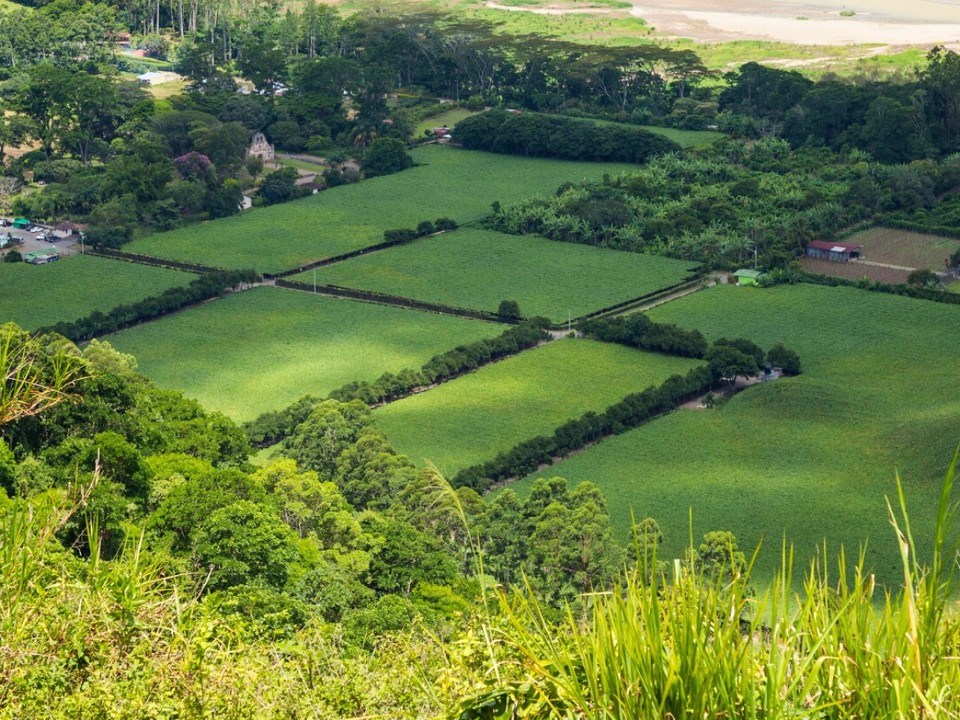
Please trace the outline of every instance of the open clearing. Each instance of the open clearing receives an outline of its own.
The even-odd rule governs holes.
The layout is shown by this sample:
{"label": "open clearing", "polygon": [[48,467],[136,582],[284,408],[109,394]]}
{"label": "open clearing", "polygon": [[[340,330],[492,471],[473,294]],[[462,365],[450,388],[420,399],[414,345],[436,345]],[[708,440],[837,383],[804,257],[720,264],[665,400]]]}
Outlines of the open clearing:
{"label": "open clearing", "polygon": [[586,340],[563,339],[519,354],[424,392],[384,406],[374,412],[375,421],[395,447],[418,463],[431,462],[449,476],[467,466],[490,459],[521,441],[543,434],[550,434],[559,425],[588,411],[600,411],[630,394],[660,383],[672,374],[688,372],[697,362]]}
{"label": "open clearing", "polygon": [[[761,289],[719,286],[662,306],[650,314],[655,320],[700,329],[708,338],[746,336],[766,347],[781,341],[800,352],[805,374],[749,388],[722,407],[709,411],[682,410],[626,434],[605,441],[539,474],[597,482],[606,495],[614,524],[622,538],[627,538],[631,514],[657,517],[665,533],[665,555],[680,554],[688,541],[688,510],[693,507],[695,539],[710,529],[732,529],[748,552],[763,538],[766,547],[757,567],[768,578],[778,562],[782,535],[796,545],[801,569],[824,536],[830,539],[831,555],[843,544],[854,558],[859,544],[869,539],[869,563],[883,581],[896,584],[900,574],[897,547],[887,521],[885,496],[895,498],[894,473],[899,472],[905,483],[915,536],[922,543],[932,536],[933,514],[943,474],[960,438],[960,402],[953,390],[960,375],[960,307],[851,289],[799,285]],[[529,486],[530,478],[517,485],[519,491]]]}
{"label": "open clearing", "polygon": [[853,235],[842,242],[864,245],[863,258],[869,261],[918,269],[943,270],[945,260],[960,247],[960,240],[933,235],[901,230],[877,227]]}
{"label": "open clearing", "polygon": [[136,355],[142,372],[162,387],[180,390],[209,409],[221,411],[237,421],[248,421],[264,411],[280,409],[307,394],[322,396],[352,380],[374,380],[385,372],[419,367],[432,356],[458,345],[497,335],[504,330],[501,325],[331,298],[275,288],[259,288],[208,303],[113,335],[107,338],[117,349]]}
{"label": "open clearing", "polygon": [[464,108],[454,108],[441,113],[425,118],[416,125],[412,136],[416,140],[424,137],[425,133],[434,128],[438,128],[447,127],[451,129],[459,122],[466,118],[476,114],[481,111],[471,110]]}
{"label": "open clearing", "polygon": [[152,295],[157,295],[169,288],[188,285],[197,276],[193,274],[86,255],[73,255],[45,265],[37,266],[24,263],[0,263],[0,322],[14,321],[26,330],[33,330],[62,321],[77,320],[95,311],[106,312],[118,305],[131,303]]}
{"label": "open clearing", "polygon": [[[524,316],[544,316],[556,323],[566,320],[569,312],[574,318],[679,283],[696,270],[693,263],[660,257],[558,242],[531,236],[516,236],[469,228],[456,230],[317,269],[317,283],[367,290],[455,307],[496,312],[501,299],[516,300]],[[290,279],[310,284],[313,280],[313,271]]]}
{"label": "open clearing", "polygon": [[416,227],[420,221],[449,217],[461,223],[481,217],[495,200],[506,202],[541,193],[552,193],[563,181],[598,180],[605,174],[624,173],[637,166],[612,163],[589,163],[516,157],[430,145],[412,151],[418,166],[400,173],[328,190],[307,198],[143,238],[125,246],[124,251],[230,269],[255,269],[261,272],[276,273],[380,243],[385,229]]}

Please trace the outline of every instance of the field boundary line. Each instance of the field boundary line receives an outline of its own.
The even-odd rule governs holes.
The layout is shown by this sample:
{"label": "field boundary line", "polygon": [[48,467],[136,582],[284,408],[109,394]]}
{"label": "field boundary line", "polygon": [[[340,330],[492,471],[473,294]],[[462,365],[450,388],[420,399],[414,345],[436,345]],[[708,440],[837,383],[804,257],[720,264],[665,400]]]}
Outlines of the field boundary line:
{"label": "field boundary line", "polygon": [[459,308],[381,293],[324,284],[312,285],[300,282],[291,281],[280,278],[275,281],[276,286],[315,294],[352,299],[380,304],[434,312],[441,314],[458,316],[472,319],[509,324],[516,324],[520,321],[513,321],[502,318],[495,313],[484,311]]}
{"label": "field boundary line", "polygon": [[109,248],[87,249],[84,254],[86,254],[122,260],[130,262],[191,272],[201,274],[230,271],[228,268],[217,267],[166,259],[154,256],[142,255]]}

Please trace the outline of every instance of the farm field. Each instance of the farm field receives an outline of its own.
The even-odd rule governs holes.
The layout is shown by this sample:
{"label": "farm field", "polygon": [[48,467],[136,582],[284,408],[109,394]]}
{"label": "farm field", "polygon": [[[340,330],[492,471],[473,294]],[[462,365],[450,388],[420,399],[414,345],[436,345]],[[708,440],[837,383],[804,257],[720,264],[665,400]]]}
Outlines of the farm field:
{"label": "farm field", "polygon": [[902,230],[877,227],[853,235],[843,241],[864,245],[863,258],[869,261],[915,269],[943,270],[945,260],[960,247],[960,240],[933,235]]}
{"label": "farm field", "polygon": [[802,257],[800,263],[802,269],[806,272],[840,278],[853,279],[867,278],[876,281],[893,284],[901,284],[906,283],[911,271],[879,265],[874,265],[854,260],[845,263],[806,257]]}
{"label": "farm field", "polygon": [[568,419],[578,417],[588,410],[600,411],[630,394],[660,383],[672,374],[685,373],[698,362],[593,341],[564,339],[519,354],[424,392],[381,407],[374,412],[375,422],[398,451],[407,454],[418,464],[432,462],[448,476],[465,467],[489,459],[519,442],[541,434],[548,434]]}
{"label": "farm field", "polygon": [[501,325],[331,298],[276,288],[259,288],[208,303],[110,336],[109,341],[119,350],[136,355],[141,371],[163,388],[176,389],[237,421],[251,420],[264,411],[280,409],[307,394],[324,395],[352,380],[374,380],[385,372],[419,367],[432,356],[458,345],[497,335],[504,329]]}
{"label": "farm field", "polygon": [[411,152],[419,165],[404,172],[331,189],[307,198],[143,238],[123,247],[125,251],[231,269],[255,269],[261,272],[277,273],[382,242],[383,230],[415,227],[421,221],[449,217],[460,223],[479,218],[488,211],[493,200],[510,201],[540,193],[552,193],[562,182],[601,178],[606,173],[614,174],[628,171],[635,166],[611,163],[588,163],[504,156],[429,144]]}
{"label": "farm field", "polygon": [[[623,540],[628,537],[631,510],[639,517],[656,516],[665,533],[665,555],[678,555],[688,542],[688,512],[692,507],[695,539],[712,529],[731,529],[748,553],[763,539],[765,549],[757,563],[761,576],[769,577],[778,562],[783,533],[796,547],[800,571],[825,536],[833,555],[842,544],[853,559],[861,542],[868,541],[868,560],[880,579],[895,584],[900,578],[898,551],[887,520],[885,497],[896,498],[895,475],[898,471],[905,484],[914,533],[924,548],[931,536],[932,516],[944,471],[960,439],[960,402],[950,390],[960,373],[960,359],[954,349],[960,345],[960,307],[851,289],[798,285],[759,290],[719,286],[667,304],[650,313],[655,320],[701,329],[708,338],[745,336],[767,347],[781,341],[800,352],[805,374],[752,387],[716,410],[682,410],[618,437],[605,440],[539,474],[566,477],[572,484],[589,479],[605,491],[614,524]],[[533,479],[527,478],[516,486],[521,493]]]}
{"label": "farm field", "polygon": [[73,255],[45,265],[37,266],[24,263],[0,263],[0,323],[11,321],[30,331],[62,321],[74,321],[96,311],[105,312],[118,305],[131,303],[152,295],[157,295],[169,288],[188,285],[196,276],[190,273],[136,264],[87,255]]}
{"label": "farm field", "polygon": [[[501,299],[517,300],[523,316],[544,316],[556,323],[566,321],[569,312],[575,317],[679,283],[690,275],[696,266],[692,263],[655,256],[596,248],[589,246],[557,242],[531,236],[516,236],[472,228],[463,228],[317,269],[316,278],[318,283],[373,291],[456,307],[496,312]],[[315,273],[307,272],[290,279],[310,284]]]}

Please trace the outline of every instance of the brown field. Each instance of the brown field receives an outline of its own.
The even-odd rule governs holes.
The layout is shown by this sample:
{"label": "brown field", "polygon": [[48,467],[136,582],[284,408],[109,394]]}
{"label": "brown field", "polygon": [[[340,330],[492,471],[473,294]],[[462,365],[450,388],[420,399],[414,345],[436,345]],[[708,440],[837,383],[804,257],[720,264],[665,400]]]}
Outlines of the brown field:
{"label": "brown field", "polygon": [[801,261],[802,268],[806,272],[848,279],[858,279],[866,277],[871,280],[894,284],[906,284],[910,271],[887,267],[867,264],[854,261],[843,263],[804,257]]}
{"label": "brown field", "polygon": [[863,258],[868,261],[914,269],[928,269],[938,271],[944,269],[944,260],[960,247],[960,240],[922,233],[876,227],[851,236],[842,242],[863,244]]}

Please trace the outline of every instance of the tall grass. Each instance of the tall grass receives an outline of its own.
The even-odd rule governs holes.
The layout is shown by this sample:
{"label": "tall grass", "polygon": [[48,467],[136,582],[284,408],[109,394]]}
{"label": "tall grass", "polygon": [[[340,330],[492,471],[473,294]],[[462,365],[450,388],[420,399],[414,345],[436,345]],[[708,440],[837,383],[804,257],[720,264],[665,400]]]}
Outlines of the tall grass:
{"label": "tall grass", "polygon": [[918,558],[902,491],[888,513],[902,561],[903,585],[896,591],[881,589],[863,569],[863,558],[850,569],[841,553],[831,574],[826,547],[808,571],[802,592],[794,593],[792,551],[784,547],[780,572],[767,590],[757,596],[750,583],[750,564],[739,574],[734,566],[718,576],[678,560],[657,578],[638,570],[627,573],[622,587],[587,598],[587,609],[580,615],[568,609],[562,621],[556,623],[531,595],[501,596],[501,607],[509,622],[500,639],[513,651],[515,667],[505,674],[519,680],[465,700],[458,710],[461,720],[525,717],[602,719],[637,718],[960,718],[960,621],[952,604],[957,548],[952,530],[955,508],[951,501],[956,457],[943,483],[938,509],[933,554],[924,561]]}

